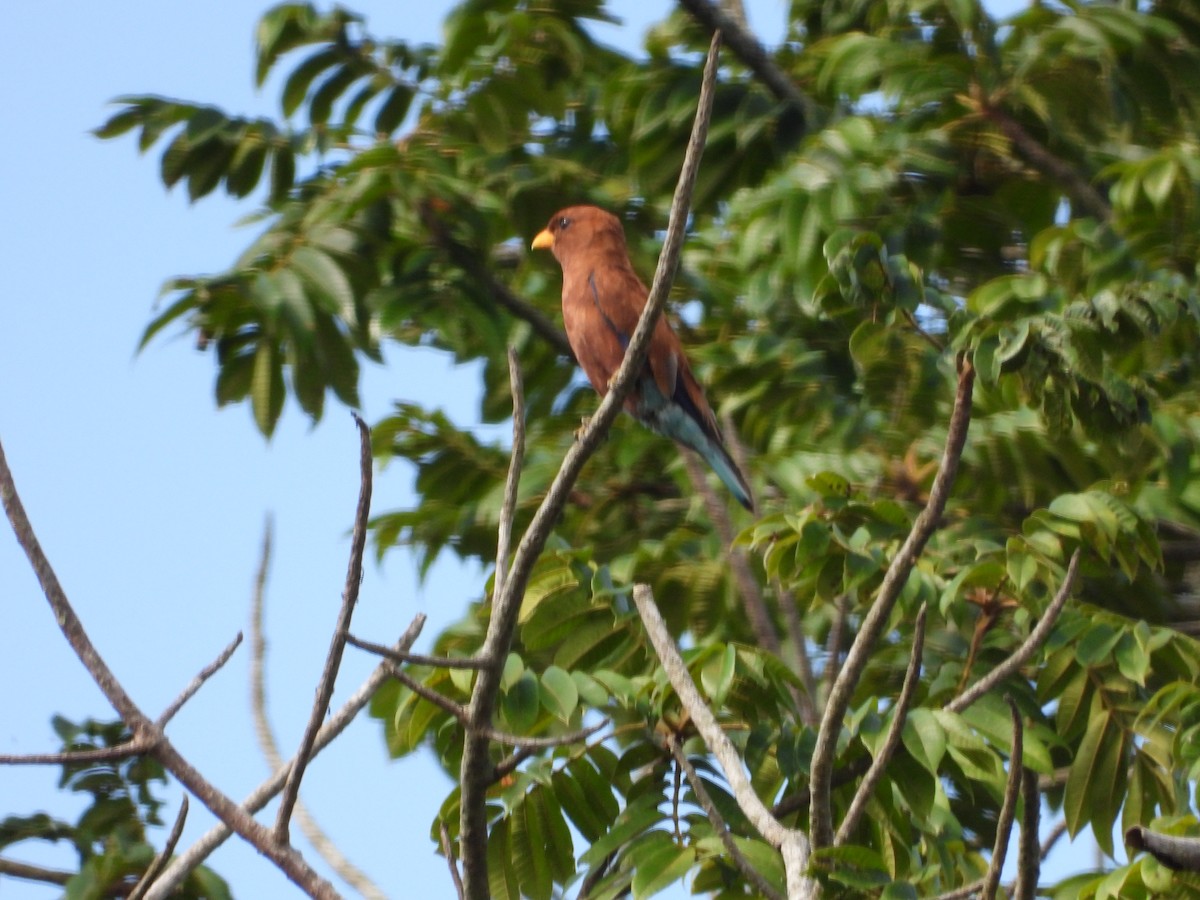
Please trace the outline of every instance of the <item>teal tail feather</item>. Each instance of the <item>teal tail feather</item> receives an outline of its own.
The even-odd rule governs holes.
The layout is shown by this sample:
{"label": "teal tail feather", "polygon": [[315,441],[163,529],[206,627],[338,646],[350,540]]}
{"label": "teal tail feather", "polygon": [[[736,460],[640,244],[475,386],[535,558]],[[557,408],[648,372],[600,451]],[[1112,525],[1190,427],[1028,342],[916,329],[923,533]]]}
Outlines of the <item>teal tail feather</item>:
{"label": "teal tail feather", "polygon": [[651,378],[641,381],[641,393],[637,407],[636,417],[650,429],[698,453],[718,476],[738,502],[750,512],[754,512],[753,499],[747,482],[718,435],[708,433],[686,407],[676,402],[667,402]]}

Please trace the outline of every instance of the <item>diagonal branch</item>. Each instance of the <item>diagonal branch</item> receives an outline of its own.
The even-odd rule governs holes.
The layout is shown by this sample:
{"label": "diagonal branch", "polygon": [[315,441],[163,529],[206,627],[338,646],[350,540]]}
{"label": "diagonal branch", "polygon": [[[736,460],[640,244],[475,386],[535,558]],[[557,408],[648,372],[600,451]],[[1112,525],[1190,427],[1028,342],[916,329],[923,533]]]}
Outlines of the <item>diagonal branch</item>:
{"label": "diagonal branch", "polygon": [[181,835],[188,811],[189,804],[186,794],[182,798],[179,812],[162,850],[156,855],[129,895],[129,900],[143,900],[146,893],[173,854]]}
{"label": "diagonal branch", "polygon": [[516,510],[521,471],[524,461],[526,434],[523,377],[516,351],[513,347],[508,347],[508,356],[511,395],[513,399],[513,438],[512,449],[499,522],[496,568],[493,584],[493,599],[501,595],[507,578],[512,541],[513,522]]}
{"label": "diagonal branch", "polygon": [[633,598],[649,638],[673,688],[711,753],[717,759],[739,807],[752,825],[768,843],[780,850],[783,856],[789,898],[816,897],[819,890],[818,883],[806,876],[809,857],[809,843],[803,832],[787,828],[778,821],[758,795],[745,771],[740,757],[696,687],[675,645],[655,603],[651,589],[645,584],[636,584],[633,591]]}
{"label": "diagonal branch", "polygon": [[362,578],[362,560],[365,546],[372,488],[372,467],[373,461],[369,427],[356,413],[354,418],[360,437],[360,490],[355,516],[350,557],[341,606],[309,720],[296,753],[295,762],[289,773],[281,798],[274,829],[275,840],[284,847],[290,842],[289,821],[296,802],[301,782],[310,758],[317,733],[327,713],[332,696]]}
{"label": "diagonal branch", "polygon": [[33,530],[19,497],[3,449],[0,445],[0,498],[17,539],[29,560],[57,622],[68,643],[134,736],[154,743],[153,756],[219,819],[249,842],[304,891],[315,898],[336,898],[338,894],[332,885],[318,874],[294,849],[277,844],[270,832],[201,775],[174,747],[166,736],[133,700],[94,646],[68,599]]}
{"label": "diagonal branch", "polygon": [[117,746],[85,750],[38,754],[0,754],[0,765],[63,765],[120,760],[149,753],[155,745],[153,741],[135,738]]}
{"label": "diagonal branch", "polygon": [[970,421],[974,375],[973,365],[964,355],[958,358],[958,383],[941,464],[930,490],[928,503],[918,516],[907,538],[888,567],[875,600],[862,622],[844,663],[830,690],[812,757],[810,772],[812,838],[814,846],[819,849],[830,845],[833,839],[830,783],[833,771],[833,761],[846,710],[871,654],[885,628],[893,607],[925,545],[936,529],[945,507],[965,444]]}
{"label": "diagonal branch", "polygon": [[693,188],[708,129],[720,38],[715,35],[708,54],[696,117],[672,205],[665,239],[647,302],[626,351],[625,357],[595,415],[566,455],[558,473],[517,548],[501,591],[494,597],[491,617],[481,654],[492,662],[488,668],[481,669],[473,688],[460,772],[461,798],[460,844],[463,858],[465,894],[471,900],[488,897],[486,792],[494,769],[489,756],[489,741],[483,731],[490,727],[502,673],[502,662],[507,655],[524,591],[531,572],[586,460],[590,457],[620,411],[644,364],[654,326],[665,304],[678,262]]}
{"label": "diagonal branch", "polygon": [[707,816],[714,831],[718,836],[733,862],[748,882],[756,888],[761,896],[773,900],[784,900],[774,888],[743,854],[737,845],[729,829],[695,769],[692,765],[682,747],[673,734],[667,737],[668,746],[680,768],[684,773],[699,804]]}
{"label": "diagonal branch", "polygon": [[922,602],[915,624],[910,658],[900,695],[896,702],[892,721],[883,744],[859,786],[834,839],[834,846],[842,846],[853,833],[866,810],[868,803],[901,741],[903,729],[919,680],[923,647],[927,606]]}
{"label": "diagonal branch", "polygon": [[1016,148],[1020,154],[1032,167],[1058,184],[1077,207],[1101,222],[1108,222],[1112,216],[1112,209],[1102,195],[1068,162],[1058,157],[1049,150],[1004,110],[988,104],[981,109],[984,114]]}
{"label": "diagonal branch", "polygon": [[1072,591],[1077,574],[1082,550],[1077,548],[1070,559],[1062,584],[1043,616],[1020,647],[976,683],[946,705],[946,711],[960,713],[986,694],[990,692],[1001,682],[1019,670],[1033,655],[1049,636]]}
{"label": "diagonal branch", "polygon": [[1135,852],[1142,851],[1148,852],[1160,863],[1170,869],[1177,871],[1200,872],[1200,838],[1168,835],[1153,831],[1140,825],[1129,828],[1125,835],[1126,845]]}
{"label": "diagonal branch", "polygon": [[422,218],[439,248],[472,279],[487,289],[497,304],[516,317],[524,321],[561,355],[574,360],[574,354],[564,332],[538,308],[518,295],[494,275],[482,261],[477,251],[459,242],[451,235],[442,221],[438,219],[433,210],[428,207],[422,210]]}
{"label": "diagonal branch", "polygon": [[793,105],[801,117],[801,125],[806,124],[809,101],[791,79],[774,61],[756,37],[734,18],[707,0],[680,0],[680,5],[697,21],[713,32],[720,34],[730,49],[741,61],[768,89],[779,100]]}
{"label": "diagonal branch", "polygon": [[350,645],[399,664],[409,664],[452,669],[477,669],[485,667],[489,662],[473,657],[442,657],[413,653],[402,653],[384,645],[360,639],[349,633],[345,641]]}
{"label": "diagonal branch", "polygon": [[160,715],[156,722],[157,728],[164,729],[186,702],[191,699],[207,680],[226,664],[243,640],[243,634],[239,631],[235,637],[215,660],[199,672],[181,693]]}

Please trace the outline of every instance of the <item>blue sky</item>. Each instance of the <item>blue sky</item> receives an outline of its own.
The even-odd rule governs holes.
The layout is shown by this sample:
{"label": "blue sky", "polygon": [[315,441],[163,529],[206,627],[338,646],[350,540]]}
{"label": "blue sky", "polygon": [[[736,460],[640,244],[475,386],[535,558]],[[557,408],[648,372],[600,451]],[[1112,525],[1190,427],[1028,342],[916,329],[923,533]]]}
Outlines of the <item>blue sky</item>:
{"label": "blue sky", "polygon": [[[267,600],[268,686],[271,721],[287,754],[300,737],[338,608],[357,487],[357,435],[348,414],[333,404],[315,429],[291,406],[271,443],[261,440],[245,407],[215,409],[212,360],[184,339],[158,339],[141,355],[133,353],[159,287],[168,276],[220,270],[251,237],[232,223],[252,208],[216,195],[190,206],[183,191],[165,192],[157,176],[158,151],[140,158],[132,139],[102,142],[87,133],[109,114],[108,101],[125,93],[150,93],[215,103],[236,113],[275,115],[277,85],[254,91],[252,30],[266,4],[219,0],[202,4],[50,2],[9,6],[0,63],[8,136],[0,150],[0,259],[5,283],[0,308],[0,437],[38,535],[93,639],[142,708],[154,716],[246,623],[264,518],[275,518],[275,552]],[[302,794],[335,841],[392,896],[451,896],[447,873],[428,840],[429,823],[451,785],[424,754],[393,764],[386,755],[378,722],[363,717],[310,768]],[[0,753],[30,753],[57,749],[49,716],[111,718],[111,710],[64,642],[14,539],[0,535]],[[248,654],[245,646],[174,721],[169,732],[179,748],[222,789],[239,800],[266,776],[249,717]],[[390,643],[419,611],[430,616],[419,650],[481,592],[482,572],[442,563],[420,584],[406,552],[367,569],[353,631]],[[401,397],[443,408],[460,424],[476,424],[476,373],[456,369],[434,352],[391,349],[385,366],[365,369],[363,413],[375,422]],[[0,768],[0,815],[48,810],[71,819],[83,806],[56,791],[57,768]],[[377,33],[437,41],[448,0],[415,3],[351,2]],[[234,839],[210,860],[244,898],[299,895],[271,865]],[[626,23],[603,33],[606,40],[631,48],[668,3],[620,1],[609,5]],[[375,511],[411,506],[411,472],[398,463],[376,475]],[[751,2],[751,24],[767,36],[778,33],[786,8],[781,0]],[[334,698],[335,707],[360,683],[374,661],[349,651]],[[20,859],[69,868],[71,851],[21,847]],[[52,898],[58,891],[5,880],[5,897]],[[213,818],[195,802],[181,847],[210,827]],[[172,787],[167,815],[172,816],[180,794]]]}

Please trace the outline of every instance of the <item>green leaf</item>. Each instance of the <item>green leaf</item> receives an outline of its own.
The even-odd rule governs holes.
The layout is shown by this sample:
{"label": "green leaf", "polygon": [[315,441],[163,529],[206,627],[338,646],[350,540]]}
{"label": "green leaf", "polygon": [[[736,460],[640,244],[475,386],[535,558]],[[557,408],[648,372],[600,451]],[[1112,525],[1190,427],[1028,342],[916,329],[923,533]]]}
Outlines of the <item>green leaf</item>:
{"label": "green leaf", "polygon": [[629,851],[636,861],[636,867],[633,878],[633,895],[636,900],[653,896],[682,878],[696,862],[695,848],[676,845],[664,832],[654,832],[647,836],[657,838],[647,847],[635,847]]}
{"label": "green leaf", "polygon": [[936,777],[946,749],[946,737],[945,732],[933,713],[923,708],[910,709],[902,730],[902,741],[912,757],[930,773]]}
{"label": "green leaf", "polygon": [[508,722],[514,731],[519,734],[525,734],[532,730],[538,719],[540,706],[540,692],[536,676],[531,671],[525,671],[521,676],[502,696],[501,707]]}
{"label": "green leaf", "polygon": [[736,647],[732,644],[726,644],[723,652],[713,657],[701,670],[701,682],[713,705],[717,707],[723,706],[729,690],[733,682],[737,657]]}
{"label": "green leaf", "polygon": [[551,666],[542,674],[540,695],[543,706],[551,713],[565,723],[569,723],[578,705],[579,695],[575,682],[569,673],[556,666]]}
{"label": "green leaf", "polygon": [[263,435],[270,437],[282,411],[285,393],[281,362],[279,358],[276,345],[265,337],[260,340],[254,356],[253,371],[250,386],[250,398],[256,424]]}
{"label": "green leaf", "polygon": [[402,122],[407,114],[415,93],[412,88],[404,84],[399,84],[392,89],[376,114],[374,125],[375,133],[383,135],[391,135]]}
{"label": "green leaf", "polygon": [[354,315],[354,293],[349,280],[340,266],[331,255],[311,246],[300,246],[292,253],[290,261],[292,266],[302,279],[312,286],[326,311],[350,320]]}

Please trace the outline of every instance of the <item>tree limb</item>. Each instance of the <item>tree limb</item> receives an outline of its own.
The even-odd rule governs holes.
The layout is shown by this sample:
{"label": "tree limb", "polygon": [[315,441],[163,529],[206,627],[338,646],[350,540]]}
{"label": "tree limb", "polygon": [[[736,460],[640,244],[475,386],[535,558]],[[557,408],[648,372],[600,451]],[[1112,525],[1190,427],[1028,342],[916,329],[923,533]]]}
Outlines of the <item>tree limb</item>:
{"label": "tree limb", "polygon": [[478,669],[486,666],[489,661],[474,657],[443,657],[412,653],[402,653],[384,645],[360,639],[349,633],[345,638],[348,644],[398,664],[409,664],[451,669]]}
{"label": "tree limb", "polygon": [[636,584],[633,591],[633,598],[649,638],[673,688],[711,753],[717,759],[738,805],[749,821],[768,843],[780,850],[783,856],[789,900],[818,896],[818,882],[806,876],[810,850],[808,840],[802,831],[787,828],[777,820],[756,793],[739,756],[695,686],[658,610],[649,585]]}
{"label": "tree limb", "polygon": [[1177,871],[1200,872],[1200,838],[1172,836],[1153,831],[1140,825],[1136,825],[1127,830],[1125,837],[1126,844],[1131,850],[1148,852],[1160,863],[1170,869]]}
{"label": "tree limb", "polygon": [[284,846],[290,842],[289,821],[298,796],[300,785],[311,755],[316,736],[328,711],[362,579],[362,559],[365,547],[372,489],[373,461],[369,427],[356,413],[354,419],[360,438],[360,491],[355,515],[350,557],[340,610],[308,723],[299,745],[282,794],[274,828],[275,840]]}
{"label": "tree limb", "polygon": [[77,873],[60,870],[51,869],[1,857],[0,858],[0,875],[6,875],[11,877],[50,884],[65,885]]}
{"label": "tree limb", "polygon": [[904,724],[919,682],[927,608],[926,604],[922,602],[914,627],[914,634],[910,658],[900,695],[895,704],[892,720],[882,746],[859,786],[834,839],[834,846],[842,846],[855,831],[877,786],[900,743]]}
{"label": "tree limb", "polygon": [[277,866],[291,880],[314,898],[336,898],[338,894],[331,884],[323,878],[292,848],[279,845],[270,832],[201,775],[174,747],[162,731],[136,704],[94,646],[63,590],[34,533],[19,497],[3,449],[0,445],[0,497],[13,530],[32,567],[65,639],[136,739],[145,740],[155,744],[151,754],[218,818],[250,843]]}
{"label": "tree limb", "polygon": [[810,768],[812,840],[815,848],[828,847],[833,839],[831,800],[831,781],[834,757],[846,710],[871,654],[886,626],[893,607],[925,545],[936,529],[945,507],[965,444],[970,421],[974,375],[973,365],[964,355],[958,358],[958,379],[956,393],[940,468],[931,487],[928,503],[918,516],[908,536],[889,566],[873,603],[861,624],[837,678],[832,685],[819,730]]}
{"label": "tree limb", "polygon": [[[526,434],[523,378],[518,356],[514,348],[510,346],[507,351],[510,377],[510,388],[513,400],[513,442],[498,529],[498,539],[496,569],[493,581],[493,599],[501,595],[507,577],[512,540],[513,523],[515,516],[521,471],[524,460]],[[501,660],[489,660],[489,664],[502,665]]]}
{"label": "tree limb", "polygon": [[1037,773],[1025,767],[1022,778],[1022,792],[1023,808],[1017,866],[1017,873],[1013,893],[1014,900],[1035,900],[1040,874],[1041,857],[1039,844],[1040,804],[1041,797],[1038,781]]}
{"label": "tree limb", "polygon": [[720,37],[715,36],[707,59],[697,113],[671,209],[665,240],[647,302],[607,395],[567,455],[516,551],[502,590],[494,596],[492,613],[481,654],[492,662],[478,673],[468,709],[468,723],[460,772],[461,798],[460,842],[466,896],[472,900],[482,900],[488,896],[486,793],[493,768],[488,751],[490,742],[482,730],[490,727],[502,671],[524,592],[531,572],[581,470],[616,417],[643,368],[653,328],[665,304],[679,258],[695,178],[707,134]]}
{"label": "tree limb", "polygon": [[1108,222],[1112,216],[1112,209],[1107,201],[1071,164],[1055,155],[1004,110],[994,106],[985,105],[981,108],[985,116],[1009,139],[1020,154],[1032,167],[1058,184],[1077,207],[1101,222]]}

